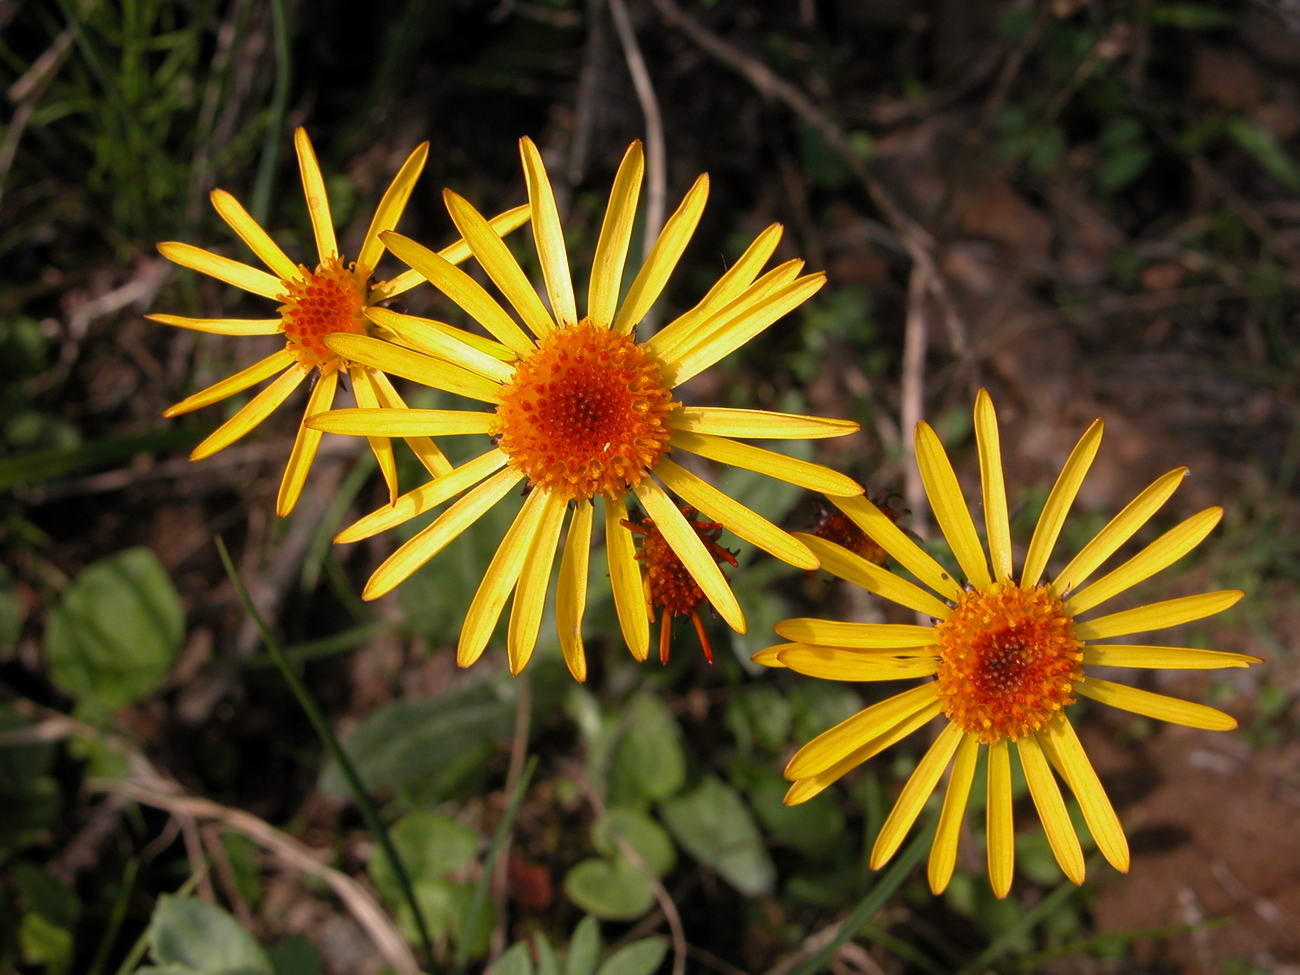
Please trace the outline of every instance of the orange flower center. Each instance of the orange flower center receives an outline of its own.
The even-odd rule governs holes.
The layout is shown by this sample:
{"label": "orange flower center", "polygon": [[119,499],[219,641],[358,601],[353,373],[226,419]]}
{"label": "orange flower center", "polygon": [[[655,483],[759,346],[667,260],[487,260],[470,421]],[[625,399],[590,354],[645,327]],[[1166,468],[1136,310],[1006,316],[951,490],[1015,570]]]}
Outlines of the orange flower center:
{"label": "orange flower center", "polygon": [[940,659],[937,675],[939,697],[948,718],[987,745],[1007,738],[1016,740],[1043,726],[1057,711],[1074,701],[1073,684],[1082,678],[1082,654],[1073,619],[1066,613],[1062,602],[1045,587],[1024,588],[1003,581],[983,590],[967,591],[948,618],[936,626]]}
{"label": "orange flower center", "polygon": [[512,466],[526,474],[530,483],[574,500],[586,500],[597,494],[615,498],[640,481],[668,449],[667,417],[675,406],[657,361],[630,337],[584,321],[549,333],[517,366],[511,381],[503,386],[495,433]]}
{"label": "orange flower center", "polygon": [[[672,619],[690,615],[707,661],[713,662],[712,649],[698,611],[707,598],[696,581],[664,538],[652,519],[622,522],[637,536],[638,550],[636,557],[643,564],[652,618],[656,609],[662,609],[660,625],[660,660],[667,665],[670,651]],[[698,519],[693,508],[686,506],[680,509],[714,560],[736,566],[736,557],[717,543],[722,530],[720,523]]]}
{"label": "orange flower center", "polygon": [[325,336],[337,333],[367,334],[367,321],[363,314],[369,274],[344,266],[341,258],[335,256],[320,264],[314,273],[301,268],[302,278],[284,280],[286,291],[283,304],[279,308],[283,331],[289,348],[296,353],[301,363],[322,369],[337,368],[340,360],[323,342]]}

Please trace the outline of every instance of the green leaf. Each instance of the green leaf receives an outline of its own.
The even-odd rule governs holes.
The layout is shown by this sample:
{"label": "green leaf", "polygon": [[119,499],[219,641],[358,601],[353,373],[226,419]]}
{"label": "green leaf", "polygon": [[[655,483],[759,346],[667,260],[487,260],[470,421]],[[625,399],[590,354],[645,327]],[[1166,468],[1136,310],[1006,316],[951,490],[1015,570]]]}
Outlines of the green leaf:
{"label": "green leaf", "polygon": [[676,793],[685,781],[685,759],[679,726],[667,707],[657,696],[640,695],[631,702],[624,732],[614,749],[609,782],[610,802],[616,804],[634,804],[641,801],[664,799]]}
{"label": "green leaf", "polygon": [[601,949],[601,937],[599,924],[595,917],[585,916],[577,925],[572,936],[564,969],[564,975],[594,975],[596,965]]}
{"label": "green leaf", "polygon": [[537,975],[561,975],[559,963],[555,952],[548,939],[540,932],[532,935],[532,944],[535,954]]}
{"label": "green leaf", "polygon": [[654,896],[650,882],[644,873],[625,859],[610,860],[599,858],[589,858],[578,863],[567,872],[564,881],[565,892],[575,905],[597,917],[610,920],[633,920],[643,915],[654,906]]}
{"label": "green leaf", "polygon": [[24,617],[22,605],[8,570],[0,566],[0,660],[8,659],[12,655],[20,635]]}
{"label": "green leaf", "polygon": [[[477,753],[477,761],[485,760],[492,744],[506,737],[513,726],[514,706],[484,682],[430,700],[396,701],[377,709],[365,718],[349,737],[344,746],[368,789],[419,789],[470,752]],[[322,774],[321,789],[332,796],[346,796],[351,793],[337,768],[331,761]]]}
{"label": "green leaf", "polygon": [[775,879],[775,867],[762,841],[754,819],[739,793],[729,785],[711,775],[689,793],[665,801],[660,808],[661,816],[680,845],[699,861],[714,870],[742,894],[754,896],[771,892]]}
{"label": "green leaf", "polygon": [[676,852],[671,838],[663,828],[647,814],[632,808],[614,808],[593,826],[592,835],[593,844],[598,852],[611,859],[628,858],[615,837],[621,838],[639,855],[646,868],[660,878],[671,871],[676,861]]}
{"label": "green leaf", "polygon": [[266,953],[247,931],[226,911],[193,897],[161,895],[147,931],[153,960],[163,966],[173,965],[188,968],[201,975],[274,975],[272,964]]}
{"label": "green leaf", "polygon": [[1228,120],[1225,127],[1229,136],[1261,166],[1272,178],[1293,192],[1300,191],[1300,167],[1271,131],[1244,118]]}
{"label": "green leaf", "polygon": [[59,604],[52,612],[44,639],[50,677],[61,691],[78,699],[88,698],[107,707],[121,707],[145,697],[161,683],[171,666],[184,638],[184,614],[177,591],[156,556],[146,548],[130,548],[88,566],[64,591]]}
{"label": "green leaf", "polygon": [[1150,9],[1148,16],[1150,23],[1190,30],[1206,30],[1226,28],[1234,25],[1238,15],[1232,11],[1213,6],[1190,3],[1159,4]]}
{"label": "green leaf", "polygon": [[44,966],[47,975],[61,975],[70,969],[74,956],[74,943],[72,931],[67,927],[50,920],[41,914],[29,913],[21,918],[18,929],[18,943],[23,960],[29,964]]}
{"label": "green leaf", "polygon": [[760,821],[774,840],[794,848],[813,859],[823,860],[835,856],[845,838],[845,817],[839,805],[831,802],[808,802],[793,806],[784,805],[783,799],[789,784],[773,769],[765,768],[759,773],[760,778],[750,791],[750,797]]}
{"label": "green leaf", "polygon": [[323,961],[318,951],[306,937],[300,934],[294,934],[271,947],[267,952],[275,975],[321,975],[323,968]]}
{"label": "green leaf", "polygon": [[[452,818],[426,811],[416,811],[400,819],[390,830],[390,838],[411,880],[440,879],[462,870],[474,860],[482,844],[481,836],[470,827]],[[387,858],[380,849],[375,849],[368,864],[368,871],[375,886],[390,902],[397,904],[402,898],[401,890]]]}
{"label": "green leaf", "polygon": [[490,975],[533,975],[533,967],[528,945],[522,941],[513,945],[503,953],[496,963],[490,970]]}
{"label": "green leaf", "polygon": [[656,971],[668,951],[667,940],[661,937],[651,937],[628,944],[611,955],[599,968],[597,975],[651,975]]}

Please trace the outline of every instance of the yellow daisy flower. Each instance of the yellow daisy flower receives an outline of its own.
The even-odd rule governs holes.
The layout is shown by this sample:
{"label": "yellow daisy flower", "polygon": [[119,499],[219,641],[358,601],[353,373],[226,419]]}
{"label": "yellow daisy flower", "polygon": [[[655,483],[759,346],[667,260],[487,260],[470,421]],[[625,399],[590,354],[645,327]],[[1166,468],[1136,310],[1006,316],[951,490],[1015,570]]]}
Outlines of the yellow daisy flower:
{"label": "yellow daisy flower", "polygon": [[927,870],[933,892],[943,892],[953,872],[961,825],[981,746],[988,748],[986,824],[989,877],[995,894],[1003,898],[1011,887],[1014,857],[1010,757],[1013,743],[1055,859],[1076,885],[1084,880],[1084,857],[1052,769],[1072,790],[1099,850],[1118,871],[1128,871],[1129,851],[1121,825],[1064,711],[1079,695],[1138,714],[1199,729],[1230,730],[1235,719],[1213,708],[1091,676],[1089,668],[1099,666],[1163,669],[1244,667],[1260,659],[1232,652],[1095,642],[1191,622],[1225,610],[1243,596],[1237,589],[1192,595],[1080,620],[1082,615],[1168,566],[1194,548],[1219,521],[1223,509],[1213,506],[1183,521],[1111,571],[1086,585],[1099,567],[1144,525],[1184,479],[1186,468],[1176,468],[1156,480],[1109,522],[1048,582],[1043,572],[1072,502],[1100,444],[1103,424],[1097,419],[1079,440],[1055,483],[1032,535],[1018,580],[1013,577],[1012,552],[996,418],[988,392],[979,391],[974,410],[988,551],[987,558],[952,467],[932,427],[921,422],[916,429],[916,453],[926,495],[968,585],[964,587],[863,496],[830,500],[929,591],[823,538],[800,534],[825,570],[935,621],[928,626],[789,619],[775,626],[778,634],[791,642],[758,652],[755,661],[830,680],[879,681],[928,676],[928,681],[867,708],[805,744],[787,764],[787,805],[807,801],[855,767],[944,714],[947,722],[908,780],[870,852],[870,865],[878,869],[894,855],[947,768],[952,767]]}
{"label": "yellow daisy flower", "polygon": [[711,553],[668,494],[668,490],[730,532],[803,569],[819,564],[807,546],[668,457],[676,449],[829,494],[850,497],[863,489],[843,474],[732,438],[825,438],[854,432],[854,422],[761,411],[684,406],[673,399],[673,390],[750,339],[821,289],[824,274],[800,275],[802,261],[792,260],[758,277],[782,230],[769,226],[695,307],[640,344],[632,332],[658,297],[698,222],[707,194],[707,176],[700,177],[667,223],[620,304],[619,294],[644,168],[641,144],[632,144],[619,167],[595,252],[585,315],[579,316],[557,207],[537,148],[525,137],[520,146],[549,311],[495,230],[467,201],[449,190],[443,194],[453,221],[493,283],[530,331],[526,331],[484,288],[437,254],[398,234],[383,235],[390,250],[440,289],[493,336],[491,340],[438,323],[372,307],[367,314],[422,351],[416,352],[366,336],[337,334],[325,341],[340,356],[488,404],[488,411],[340,410],[311,418],[310,427],[355,435],[487,435],[493,440],[490,450],[344,529],[337,541],[355,541],[392,527],[471,489],[425,529],[397,549],[372,575],[362,595],[374,600],[402,582],[523,481],[528,496],[485,573],[460,634],[457,663],[467,667],[480,656],[513,589],[507,645],[510,670],[521,672],[534,648],[562,523],[570,511],[560,567],[555,611],[564,659],[576,679],[587,674],[581,632],[596,498],[601,499],[608,566],[621,630],[636,660],[647,658],[649,643],[645,596],[626,504],[633,494],[724,620],[743,633],[744,614]]}
{"label": "yellow daisy flower", "polygon": [[[347,263],[338,248],[322,175],[306,130],[296,129],[294,142],[318,255],[315,270],[295,264],[231,194],[217,188],[210,196],[215,210],[272,273],[185,243],[163,241],[157,248],[168,260],[279,303],[277,317],[261,319],[202,319],[160,314],[146,316],[159,323],[204,332],[237,336],[282,334],[285,348],[169,407],[163,415],[170,418],[216,403],[272,377],[277,377],[190,452],[191,461],[211,456],[238,440],[267,418],[309,375],[315,377],[303,417],[331,408],[341,371],[348,372],[359,406],[403,408],[405,404],[385,374],[332,352],[322,340],[335,333],[365,335],[377,332],[365,316],[370,307],[412,289],[424,279],[409,270],[387,281],[373,281],[374,270],[385,249],[380,234],[396,226],[428,156],[428,142],[422,143],[407,158],[380,201],[355,261]],[[322,434],[300,424],[278,491],[276,511],[287,516],[297,503]],[[434,477],[452,468],[429,438],[407,437],[407,443]],[[369,441],[392,496],[396,496],[396,469],[390,440],[375,436]],[[521,225],[529,218],[527,205],[496,216],[491,226],[504,233]],[[458,264],[470,256],[469,248],[461,240],[440,252],[442,259]]]}

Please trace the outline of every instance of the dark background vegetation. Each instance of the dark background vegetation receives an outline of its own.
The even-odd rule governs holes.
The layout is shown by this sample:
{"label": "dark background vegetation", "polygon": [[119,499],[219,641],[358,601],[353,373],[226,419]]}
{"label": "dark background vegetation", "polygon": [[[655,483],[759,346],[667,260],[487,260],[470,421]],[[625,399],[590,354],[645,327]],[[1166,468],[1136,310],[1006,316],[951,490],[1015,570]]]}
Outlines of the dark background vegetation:
{"label": "dark background vegetation", "polygon": [[[0,668],[6,737],[0,749],[0,970],[118,972],[159,954],[159,896],[181,891],[222,907],[270,951],[276,973],[382,971],[383,962],[327,879],[284,858],[286,837],[377,894],[408,938],[411,923],[351,801],[241,608],[212,543],[218,533],[332,724],[350,743],[410,858],[444,966],[459,950],[474,970],[514,941],[550,939],[577,971],[591,922],[566,950],[584,912],[597,912],[608,948],[671,933],[664,912],[679,913],[692,972],[791,972],[873,883],[862,857],[920,745],[901,746],[796,813],[781,810],[778,769],[792,747],[854,709],[870,692],[753,670],[746,661],[783,615],[879,614],[870,600],[744,554],[733,580],[752,625],[742,640],[713,625],[720,660],[708,668],[682,629],[668,668],[627,660],[594,567],[587,687],[574,689],[545,645],[524,681],[510,681],[494,648],[467,674],[451,663],[459,618],[502,527],[490,521],[388,599],[363,606],[355,594],[394,538],[334,549],[332,531],[383,499],[357,443],[329,437],[297,513],[278,522],[271,503],[299,410],[288,406],[251,437],[200,465],[184,459],[223,408],[165,423],[164,407],[274,347],[166,330],[142,314],[264,315],[256,300],[160,260],[154,242],[181,239],[246,258],[205,202],[214,185],[243,198],[295,258],[312,249],[288,133],[306,124],[323,162],[344,249],[354,250],[387,179],[419,140],[433,146],[401,230],[431,244],[452,239],[438,192],[449,185],[493,213],[524,199],[515,140],[528,133],[546,154],[577,268],[586,268],[617,159],[648,127],[614,18],[623,3],[370,1],[366,5],[148,0],[0,2],[0,68],[8,117],[0,138],[0,487]],[[831,274],[827,289],[689,389],[693,401],[801,409],[861,421],[859,435],[818,445],[817,457],[900,499],[910,530],[934,537],[907,463],[911,423],[929,417],[973,485],[969,406],[983,384],[998,405],[1020,540],[1075,437],[1099,415],[1107,437],[1061,544],[1075,548],[1155,475],[1183,463],[1194,475],[1156,521],[1161,529],[1211,503],[1226,506],[1223,527],[1144,598],[1230,586],[1249,592],[1237,609],[1167,639],[1259,654],[1267,667],[1219,674],[1159,674],[1142,685],[1213,702],[1241,718],[1239,731],[1215,736],[1089,708],[1082,735],[1126,825],[1136,855],[1126,878],[1097,863],[1082,891],[1061,882],[1025,802],[1017,885],[1005,903],[988,895],[976,817],[951,892],[933,899],[918,873],[832,963],[842,973],[967,971],[1280,973],[1300,966],[1300,745],[1295,738],[1300,435],[1300,14],[1290,2],[802,2],[775,4],[650,0],[625,7],[661,116],[670,209],[699,171],[712,175],[711,202],[658,315],[689,307],[768,221],[787,226],[777,258],[800,256]],[[629,809],[661,880],[656,901],[598,830],[607,807]],[[808,527],[815,502],[737,477],[729,488],[790,527]],[[82,598],[97,626],[89,662],[58,627]],[[471,931],[466,904],[490,888],[491,922]],[[509,851],[493,835],[519,792]],[[279,831],[266,843],[235,812],[251,813]],[[450,316],[425,287],[407,305]],[[520,794],[524,752],[539,760]]]}

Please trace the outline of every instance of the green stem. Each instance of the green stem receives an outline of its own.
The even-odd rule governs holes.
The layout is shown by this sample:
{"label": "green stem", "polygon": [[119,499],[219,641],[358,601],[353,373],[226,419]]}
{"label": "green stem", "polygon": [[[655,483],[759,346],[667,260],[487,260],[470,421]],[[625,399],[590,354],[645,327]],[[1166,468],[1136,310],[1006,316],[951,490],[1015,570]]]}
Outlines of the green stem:
{"label": "green stem", "polygon": [[823,970],[842,945],[860,933],[874,915],[878,912],[924,858],[931,842],[933,829],[926,829],[921,832],[894,862],[840,926],[834,937],[806,962],[795,970],[791,975],[813,975]]}
{"label": "green stem", "polygon": [[217,535],[215,542],[224,567],[246,611],[255,623],[269,652],[316,732],[343,773],[367,827],[379,844],[397,880],[415,923],[427,969],[433,972],[434,958],[431,938],[408,875],[372,800],[355,767],[328,725],[310,693],[294,671],[284,651],[253,604],[237,572],[222,538]]}
{"label": "green stem", "polygon": [[269,210],[272,186],[278,161],[281,133],[289,94],[291,67],[287,19],[283,0],[270,0],[275,70],[272,97],[262,153],[251,199],[251,211],[255,219],[264,224]]}

